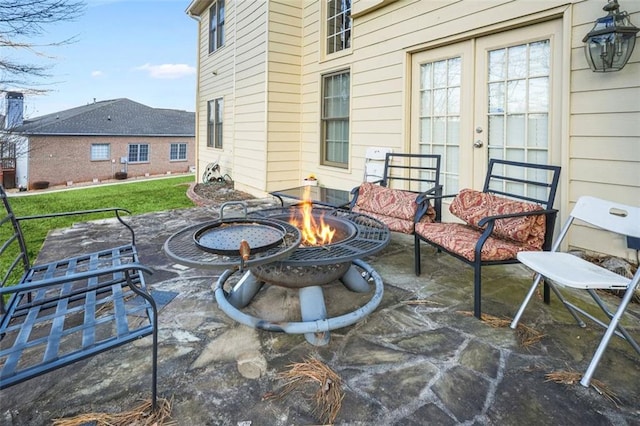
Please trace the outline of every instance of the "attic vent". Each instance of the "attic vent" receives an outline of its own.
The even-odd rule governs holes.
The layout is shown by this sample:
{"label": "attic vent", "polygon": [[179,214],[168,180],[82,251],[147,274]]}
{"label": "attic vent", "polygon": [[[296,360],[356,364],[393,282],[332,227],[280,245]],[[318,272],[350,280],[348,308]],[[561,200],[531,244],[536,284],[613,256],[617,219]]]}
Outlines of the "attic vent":
{"label": "attic vent", "polygon": [[107,118],[107,120],[111,121],[109,120],[111,120],[111,116],[109,115]]}

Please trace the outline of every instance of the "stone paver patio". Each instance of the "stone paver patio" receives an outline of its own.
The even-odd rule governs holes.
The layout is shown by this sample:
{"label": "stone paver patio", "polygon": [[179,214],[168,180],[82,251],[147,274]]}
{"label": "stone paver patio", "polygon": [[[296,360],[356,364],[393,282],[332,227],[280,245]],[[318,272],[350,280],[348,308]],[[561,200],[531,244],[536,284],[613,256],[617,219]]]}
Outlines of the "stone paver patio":
{"label": "stone paver patio", "polygon": [[[312,356],[322,361],[340,375],[345,398],[334,424],[345,425],[493,425],[563,424],[618,425],[640,424],[640,359],[628,344],[615,337],[594,376],[616,394],[616,403],[592,388],[546,381],[545,374],[559,370],[584,371],[603,332],[592,324],[581,330],[554,297],[550,307],[535,299],[525,313],[523,321],[545,335],[540,342],[527,348],[520,346],[514,331],[507,327],[495,328],[467,314],[472,308],[472,270],[446,254],[438,253],[424,246],[422,277],[413,274],[413,237],[394,234],[388,248],[366,260],[384,278],[384,298],[375,312],[355,325],[332,331],[328,346],[311,346],[302,336],[260,331],[236,323],[218,309],[211,288],[222,271],[189,269],[169,260],[161,249],[166,238],[184,226],[217,217],[217,212],[208,206],[132,217],[142,260],[156,271],[147,281],[156,290],[177,292],[177,296],[160,311],[159,394],[173,401],[172,419],[179,425],[318,425],[323,420],[314,414],[313,386],[275,398],[283,385],[279,374]],[[150,337],[0,392],[0,423],[6,425],[44,425],[57,418],[90,412],[117,412],[129,409],[150,395]],[[521,265],[486,267],[483,274],[483,312],[498,317],[511,318],[525,294],[532,275]],[[110,242],[111,221],[80,224],[50,233],[40,256],[58,258],[66,252]],[[272,319],[295,320],[300,311],[295,290],[271,287],[262,290],[246,309],[250,313]],[[330,284],[325,293],[329,314],[343,312],[371,297],[350,292],[338,284]],[[636,337],[640,334],[640,307],[634,303],[625,322]],[[259,208],[270,200],[255,200],[251,208]]]}

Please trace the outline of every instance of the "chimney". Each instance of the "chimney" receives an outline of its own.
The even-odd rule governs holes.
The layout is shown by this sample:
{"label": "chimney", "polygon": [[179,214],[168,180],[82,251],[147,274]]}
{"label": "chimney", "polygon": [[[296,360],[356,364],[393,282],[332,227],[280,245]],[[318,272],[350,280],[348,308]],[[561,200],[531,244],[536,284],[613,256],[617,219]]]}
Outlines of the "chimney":
{"label": "chimney", "polygon": [[5,121],[5,129],[10,129],[14,127],[21,126],[23,123],[24,98],[23,93],[17,92],[6,92],[7,107]]}

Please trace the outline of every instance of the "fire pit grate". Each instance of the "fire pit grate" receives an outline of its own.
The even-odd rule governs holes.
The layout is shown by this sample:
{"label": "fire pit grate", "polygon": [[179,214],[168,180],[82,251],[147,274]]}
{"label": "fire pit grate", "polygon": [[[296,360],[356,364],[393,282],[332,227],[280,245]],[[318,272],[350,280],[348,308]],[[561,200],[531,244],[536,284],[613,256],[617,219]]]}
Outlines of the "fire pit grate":
{"label": "fire pit grate", "polygon": [[[379,251],[387,245],[390,239],[390,232],[387,226],[372,217],[344,210],[313,207],[314,214],[324,214],[327,218],[334,217],[349,222],[356,229],[352,236],[336,243],[322,246],[301,247],[294,251],[286,260],[286,264],[303,266],[312,265],[325,265],[346,262],[373,254]],[[297,210],[296,206],[272,208],[249,213],[249,217],[275,219],[286,222],[287,218]]]}

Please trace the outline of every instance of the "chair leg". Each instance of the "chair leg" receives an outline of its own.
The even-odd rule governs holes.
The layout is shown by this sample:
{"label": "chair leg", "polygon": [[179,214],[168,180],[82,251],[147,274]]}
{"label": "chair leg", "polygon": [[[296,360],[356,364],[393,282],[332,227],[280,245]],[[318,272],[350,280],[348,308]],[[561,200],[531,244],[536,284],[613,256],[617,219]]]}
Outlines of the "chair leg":
{"label": "chair leg", "polygon": [[576,321],[579,326],[583,328],[587,326],[582,319],[578,316],[577,312],[578,312],[577,308],[566,300],[562,294],[555,285],[550,282],[545,284],[548,285],[561,302],[573,317]]}
{"label": "chair leg", "polygon": [[474,265],[474,316],[479,319],[481,319],[481,264],[477,261]]}
{"label": "chair leg", "polygon": [[[578,315],[573,306],[567,301],[556,287],[556,286],[546,280],[544,282],[545,290],[543,298],[547,304],[548,297],[547,293],[549,288],[553,291],[561,302],[573,317],[581,328],[587,326]],[[532,285],[524,300],[513,319],[510,328],[515,329],[526,307],[530,301],[540,281],[545,278],[539,274],[536,274]]]}
{"label": "chair leg", "polygon": [[536,274],[533,283],[528,292],[524,300],[518,310],[511,323],[510,328],[516,329],[518,323],[525,309],[533,295],[542,277],[540,274]]}
{"label": "chair leg", "polygon": [[416,235],[418,234],[414,234],[414,263],[415,273],[416,277],[421,275],[421,269],[420,238]]}
{"label": "chair leg", "polygon": [[635,285],[630,285],[625,294],[619,306],[610,322],[604,335],[584,375],[580,382],[581,385],[585,387],[589,387],[592,377],[605,350],[610,340],[614,333],[619,327],[618,325],[621,318],[632,298],[633,297]]}
{"label": "chair leg", "polygon": [[[619,337],[625,339],[633,347],[636,352],[640,355],[640,346],[634,339],[628,331],[620,324],[618,324],[617,329],[614,333]],[[594,290],[590,289],[589,288],[588,292],[596,303],[602,310],[610,321],[613,319],[614,314],[610,312],[608,308]],[[600,321],[593,317],[591,319],[605,328],[608,328],[608,325]]]}

